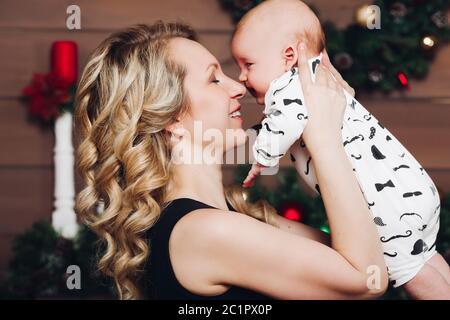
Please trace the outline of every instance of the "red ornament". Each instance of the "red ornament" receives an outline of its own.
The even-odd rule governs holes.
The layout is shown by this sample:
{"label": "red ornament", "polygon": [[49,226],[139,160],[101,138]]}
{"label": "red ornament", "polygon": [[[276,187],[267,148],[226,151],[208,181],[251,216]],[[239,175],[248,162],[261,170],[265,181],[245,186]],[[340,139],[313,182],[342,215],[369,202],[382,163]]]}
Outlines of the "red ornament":
{"label": "red ornament", "polygon": [[407,88],[408,86],[408,80],[406,76],[403,72],[398,72],[397,75],[397,77],[399,81],[402,86]]}
{"label": "red ornament", "polygon": [[52,44],[51,55],[51,62],[52,72],[58,77],[71,85],[75,84],[77,79],[77,44],[72,41],[56,41]]}
{"label": "red ornament", "polygon": [[302,217],[302,211],[303,211],[300,205],[296,203],[291,202],[284,205],[281,210],[281,214],[287,219],[297,221],[301,221]]}

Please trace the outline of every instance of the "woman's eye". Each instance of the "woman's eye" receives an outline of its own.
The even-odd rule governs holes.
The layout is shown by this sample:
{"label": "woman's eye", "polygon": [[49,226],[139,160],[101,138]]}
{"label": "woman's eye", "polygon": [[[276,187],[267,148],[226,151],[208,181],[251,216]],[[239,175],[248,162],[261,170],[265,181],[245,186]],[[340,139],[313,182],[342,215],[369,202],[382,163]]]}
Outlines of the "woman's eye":
{"label": "woman's eye", "polygon": [[248,68],[254,64],[252,63],[247,63],[245,64],[247,68]]}
{"label": "woman's eye", "polygon": [[214,83],[219,83],[220,81],[214,78],[212,81]]}

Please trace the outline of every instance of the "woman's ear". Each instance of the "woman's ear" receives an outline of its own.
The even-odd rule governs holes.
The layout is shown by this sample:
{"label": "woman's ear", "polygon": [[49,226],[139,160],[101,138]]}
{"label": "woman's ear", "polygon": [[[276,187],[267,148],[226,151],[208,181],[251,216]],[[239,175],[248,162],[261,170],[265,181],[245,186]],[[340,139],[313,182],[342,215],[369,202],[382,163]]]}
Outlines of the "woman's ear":
{"label": "woman's ear", "polygon": [[283,52],[283,58],[285,62],[285,71],[287,71],[291,69],[293,67],[297,65],[298,55],[296,47],[290,45],[286,47]]}
{"label": "woman's ear", "polygon": [[165,129],[171,136],[180,139],[183,137],[184,129],[180,120],[177,118],[174,122],[169,125],[166,126]]}

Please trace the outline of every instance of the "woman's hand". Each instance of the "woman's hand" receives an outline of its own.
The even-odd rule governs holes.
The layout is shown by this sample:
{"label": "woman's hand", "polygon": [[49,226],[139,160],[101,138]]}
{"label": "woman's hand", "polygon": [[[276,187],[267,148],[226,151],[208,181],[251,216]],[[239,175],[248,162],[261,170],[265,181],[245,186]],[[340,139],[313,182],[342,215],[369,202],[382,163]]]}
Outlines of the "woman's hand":
{"label": "woman's hand", "polygon": [[[343,88],[339,81],[335,79],[336,77],[331,70],[321,63],[316,70],[316,79],[314,84],[312,81],[310,71],[307,60],[305,43],[300,43],[298,49],[299,59],[298,63],[300,71],[299,75],[304,97],[305,103],[308,113],[308,121],[303,133],[303,139],[309,150],[313,152],[319,149],[326,148],[331,145],[342,144],[341,128],[346,105],[346,99],[343,92]],[[340,76],[336,71],[337,75]]]}
{"label": "woman's hand", "polygon": [[346,91],[354,97],[355,95],[355,90],[344,80],[340,74],[334,67],[331,63],[328,55],[326,50],[324,50],[323,53],[322,59],[322,63],[331,73],[337,81],[345,90]]}

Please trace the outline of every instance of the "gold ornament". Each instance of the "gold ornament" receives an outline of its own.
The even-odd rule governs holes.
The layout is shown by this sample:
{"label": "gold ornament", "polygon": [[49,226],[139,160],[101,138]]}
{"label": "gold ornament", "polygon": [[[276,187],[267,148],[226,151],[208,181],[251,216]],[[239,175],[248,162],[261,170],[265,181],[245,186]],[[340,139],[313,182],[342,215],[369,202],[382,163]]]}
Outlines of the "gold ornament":
{"label": "gold ornament", "polygon": [[363,27],[367,27],[367,24],[368,20],[372,15],[372,13],[369,7],[370,6],[366,4],[358,8],[356,12],[356,20],[357,24]]}

